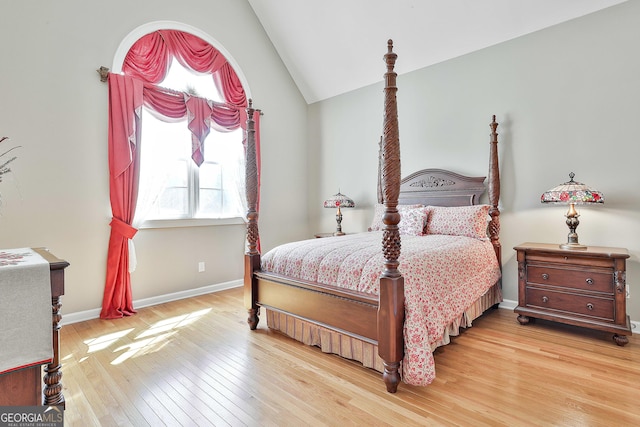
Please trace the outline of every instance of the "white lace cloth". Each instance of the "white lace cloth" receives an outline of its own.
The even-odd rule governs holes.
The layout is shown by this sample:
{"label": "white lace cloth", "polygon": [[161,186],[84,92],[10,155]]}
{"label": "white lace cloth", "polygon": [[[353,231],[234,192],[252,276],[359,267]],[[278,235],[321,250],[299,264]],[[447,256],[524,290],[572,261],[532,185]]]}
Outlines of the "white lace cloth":
{"label": "white lace cloth", "polygon": [[52,357],[52,317],[50,271],[49,263],[30,248],[0,250],[0,374],[27,367],[50,362]]}

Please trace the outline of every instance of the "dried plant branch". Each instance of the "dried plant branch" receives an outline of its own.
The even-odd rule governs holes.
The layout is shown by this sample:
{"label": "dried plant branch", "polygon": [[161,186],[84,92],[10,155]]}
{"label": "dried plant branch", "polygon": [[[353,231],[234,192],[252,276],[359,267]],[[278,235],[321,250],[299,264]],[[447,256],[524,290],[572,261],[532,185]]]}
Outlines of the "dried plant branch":
{"label": "dried plant branch", "polygon": [[[9,164],[17,159],[17,156],[13,156],[0,165],[0,182],[2,182],[2,175],[7,174],[5,173],[11,172],[11,170],[8,166]],[[12,151],[18,148],[21,148],[21,146],[17,146],[9,149],[0,154],[0,158],[4,157],[6,155]],[[0,137],[0,143],[1,143],[9,138],[5,136],[6,137]]]}
{"label": "dried plant branch", "polygon": [[[14,150],[23,147],[21,146],[16,146],[6,151],[1,154],[0,153],[0,158],[4,156],[10,152]],[[5,137],[4,137],[5,139],[7,138]],[[2,141],[1,139],[0,142]]]}

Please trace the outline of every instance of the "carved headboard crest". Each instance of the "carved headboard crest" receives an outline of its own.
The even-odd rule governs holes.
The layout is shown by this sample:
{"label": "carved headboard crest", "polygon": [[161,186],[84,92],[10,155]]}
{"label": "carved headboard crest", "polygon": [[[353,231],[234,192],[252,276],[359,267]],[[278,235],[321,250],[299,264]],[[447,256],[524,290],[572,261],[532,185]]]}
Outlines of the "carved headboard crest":
{"label": "carved headboard crest", "polygon": [[456,184],[455,181],[450,180],[441,178],[437,178],[433,176],[429,176],[427,179],[423,179],[410,183],[409,186],[414,187],[430,188],[435,187],[440,187],[454,185]]}

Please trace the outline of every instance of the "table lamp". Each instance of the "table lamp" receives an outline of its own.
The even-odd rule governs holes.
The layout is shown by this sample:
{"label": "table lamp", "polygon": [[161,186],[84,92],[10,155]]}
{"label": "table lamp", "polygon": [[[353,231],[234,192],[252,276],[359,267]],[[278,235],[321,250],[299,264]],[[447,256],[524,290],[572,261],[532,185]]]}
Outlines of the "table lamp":
{"label": "table lamp", "polygon": [[575,175],[572,171],[569,175],[570,180],[543,193],[541,199],[541,203],[560,204],[568,204],[569,208],[566,214],[566,223],[569,228],[568,238],[567,242],[559,245],[561,249],[586,249],[588,246],[582,245],[578,242],[578,237],[576,230],[579,224],[579,215],[575,208],[576,204],[604,203],[604,195],[600,192],[591,188],[584,184],[573,180]]}
{"label": "table lamp", "polygon": [[339,192],[335,194],[323,202],[324,208],[337,208],[336,218],[337,224],[337,229],[333,236],[340,236],[346,234],[342,232],[341,224],[342,218],[341,208],[351,208],[355,207],[355,202],[350,198],[343,194]]}

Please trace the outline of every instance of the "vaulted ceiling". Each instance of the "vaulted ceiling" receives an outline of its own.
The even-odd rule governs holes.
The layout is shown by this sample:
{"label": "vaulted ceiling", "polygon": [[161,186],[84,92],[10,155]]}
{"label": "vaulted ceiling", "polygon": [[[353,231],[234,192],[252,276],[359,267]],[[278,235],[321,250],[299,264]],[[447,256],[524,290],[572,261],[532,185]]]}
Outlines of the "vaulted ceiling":
{"label": "vaulted ceiling", "polygon": [[393,39],[395,52],[400,56],[395,71],[401,74],[441,62],[621,3],[627,0],[324,0],[320,1],[300,0],[248,0],[307,103],[313,103],[381,81],[384,71],[382,60],[388,39]]}

